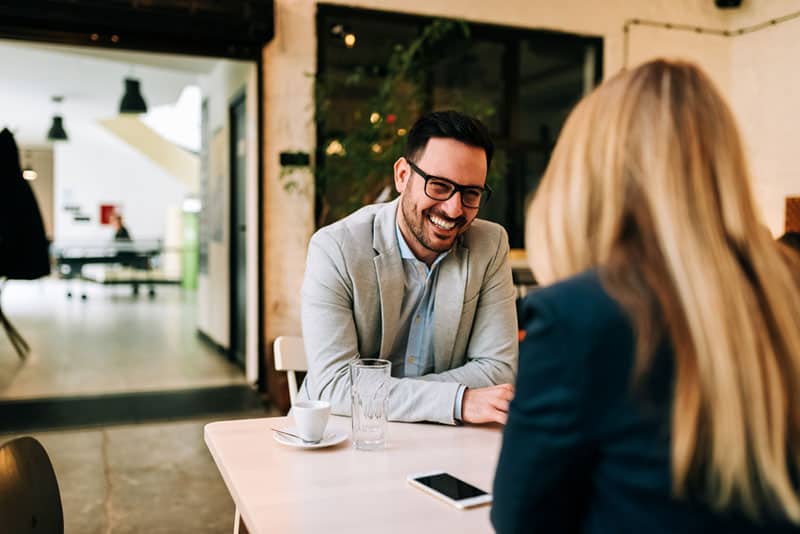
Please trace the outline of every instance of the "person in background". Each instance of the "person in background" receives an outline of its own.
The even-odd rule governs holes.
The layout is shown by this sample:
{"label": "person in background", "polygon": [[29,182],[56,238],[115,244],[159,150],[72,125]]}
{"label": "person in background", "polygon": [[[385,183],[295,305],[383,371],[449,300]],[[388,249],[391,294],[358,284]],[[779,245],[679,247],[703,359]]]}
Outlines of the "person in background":
{"label": "person in background", "polygon": [[408,133],[405,154],[394,163],[394,182],[400,197],[392,202],[368,206],[315,233],[309,245],[301,304],[302,328],[309,369],[298,397],[331,401],[333,414],[351,414],[349,362],[357,358],[382,358],[392,361],[388,419],[400,421],[431,421],[454,425],[459,420],[472,423],[505,422],[517,365],[517,321],[507,233],[500,225],[476,218],[480,207],[491,195],[486,179],[494,148],[485,125],[475,119],[453,111],[433,112],[419,118]]}
{"label": "person in background", "polygon": [[112,213],[110,216],[110,223],[115,232],[114,236],[114,240],[119,241],[130,241],[131,239],[130,235],[127,229],[124,225],[122,215],[117,213]]}
{"label": "person in background", "polygon": [[692,64],[658,60],[618,74],[580,102],[568,118],[526,222],[528,258],[537,279],[546,286],[526,297],[526,336],[521,345],[519,374],[496,473],[491,520],[499,534],[523,532],[638,533],[707,533],[800,532],[800,497],[796,480],[800,466],[800,282],[796,260],[763,231],[751,193],[744,149],[731,111],[706,75]]}

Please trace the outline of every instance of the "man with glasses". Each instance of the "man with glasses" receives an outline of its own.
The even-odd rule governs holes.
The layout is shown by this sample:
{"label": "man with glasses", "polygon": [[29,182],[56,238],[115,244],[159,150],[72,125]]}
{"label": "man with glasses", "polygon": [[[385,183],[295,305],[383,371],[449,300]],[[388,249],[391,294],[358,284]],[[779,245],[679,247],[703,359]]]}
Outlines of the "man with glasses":
{"label": "man with glasses", "polygon": [[390,420],[482,423],[505,422],[517,367],[517,322],[507,234],[501,226],[476,218],[480,207],[492,196],[486,178],[494,148],[486,127],[478,120],[453,111],[429,113],[418,120],[408,133],[405,154],[394,163],[394,182],[400,198],[388,203],[368,206],[335,223],[319,230],[310,242],[302,294],[302,325],[309,370],[299,397],[331,401],[333,413],[350,415],[349,362],[356,358],[383,358],[392,362],[388,413]]}

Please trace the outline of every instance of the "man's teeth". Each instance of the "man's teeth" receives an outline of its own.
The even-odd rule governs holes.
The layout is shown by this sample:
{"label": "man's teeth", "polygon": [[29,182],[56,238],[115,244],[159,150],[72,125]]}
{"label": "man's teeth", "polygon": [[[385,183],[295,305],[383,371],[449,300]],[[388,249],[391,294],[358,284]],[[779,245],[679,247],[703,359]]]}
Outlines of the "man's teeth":
{"label": "man's teeth", "polygon": [[429,220],[436,226],[445,230],[449,230],[455,227],[455,222],[447,221],[434,215],[429,215]]}

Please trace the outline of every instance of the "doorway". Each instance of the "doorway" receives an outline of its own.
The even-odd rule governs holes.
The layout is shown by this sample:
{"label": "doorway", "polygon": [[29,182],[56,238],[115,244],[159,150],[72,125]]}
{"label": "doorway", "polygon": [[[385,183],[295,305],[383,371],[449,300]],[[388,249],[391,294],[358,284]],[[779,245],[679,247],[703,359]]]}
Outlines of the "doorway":
{"label": "doorway", "polygon": [[246,127],[246,100],[244,91],[231,102],[229,109],[231,169],[230,168],[231,186],[231,219],[230,226],[232,231],[230,281],[231,309],[231,325],[230,358],[244,368],[246,364],[247,314],[247,242],[246,196],[247,180],[246,164],[247,160]]}
{"label": "doorway", "polygon": [[[187,404],[179,397],[193,391],[214,402],[218,411],[221,387],[240,391],[250,390],[258,377],[243,373],[218,352],[231,353],[228,317],[229,302],[244,310],[247,300],[238,298],[228,278],[245,280],[229,269],[229,257],[238,233],[225,212],[231,205],[228,161],[235,160],[237,152],[228,153],[228,107],[234,102],[229,91],[248,83],[248,122],[261,127],[255,116],[261,112],[260,85],[254,82],[264,44],[272,38],[272,2],[259,4],[252,17],[242,17],[242,0],[226,2],[225,7],[145,5],[132,1],[127,8],[102,6],[86,0],[70,2],[70,17],[53,20],[36,7],[13,9],[0,26],[0,36],[20,41],[39,41],[35,53],[67,54],[72,44],[82,47],[74,52],[76,61],[113,63],[120,53],[126,53],[120,73],[110,67],[96,69],[99,74],[119,81],[133,75],[138,81],[149,108],[157,109],[167,101],[164,94],[185,77],[201,86],[201,95],[212,100],[206,135],[219,134],[219,149],[212,157],[221,164],[219,172],[199,178],[203,184],[216,186],[218,203],[209,203],[190,186],[176,185],[171,189],[186,188],[186,194],[172,194],[169,209],[153,204],[165,191],[144,200],[133,196],[145,190],[143,182],[171,172],[166,161],[138,158],[159,171],[146,167],[123,183],[137,186],[112,188],[119,173],[107,172],[105,178],[58,189],[60,197],[53,202],[56,213],[81,223],[87,238],[104,240],[94,214],[97,205],[110,199],[123,206],[137,229],[136,239],[164,235],[163,255],[174,254],[179,268],[184,258],[184,238],[190,230],[200,235],[199,255],[207,267],[191,285],[174,276],[169,280],[173,285],[159,286],[157,298],[136,300],[126,292],[91,281],[88,301],[67,300],[58,280],[30,283],[9,294],[24,332],[38,332],[32,339],[41,356],[25,362],[5,357],[0,364],[0,420],[8,422],[7,414],[23,414],[20,398],[30,396],[31,408],[40,413],[42,402],[86,400],[105,408],[118,399],[120,407],[149,395],[170,394],[183,406]],[[58,109],[68,114],[71,142],[59,145],[57,170],[60,176],[86,176],[58,168],[82,142],[116,135],[119,150],[131,155],[168,147],[168,143],[131,143],[126,136],[131,127],[141,131],[154,126],[134,118],[124,122],[116,116],[121,92],[115,89],[104,104],[109,116],[97,120],[70,108],[87,104],[86,92],[58,89],[74,96]],[[71,389],[60,391],[52,382],[24,392],[16,386],[31,385],[30,374],[38,372],[42,377],[58,376],[61,383],[91,382],[97,386],[90,391]],[[253,324],[246,330],[242,313],[241,332],[250,331],[251,353],[260,349],[259,309],[253,309],[248,318]],[[52,294],[63,313],[54,321],[50,305],[47,320],[28,304],[44,302],[44,294]],[[261,281],[251,263],[257,259],[251,242],[250,264],[250,307],[256,304]],[[90,380],[71,380],[69,375],[54,370],[57,366],[92,373]],[[190,147],[181,152],[181,161],[201,158],[207,172],[207,156]],[[157,416],[178,415],[161,399],[146,404],[162,407]],[[96,374],[118,360],[128,367],[102,376]],[[248,183],[257,183],[261,164],[248,167]],[[41,325],[62,326],[69,335],[58,331],[46,336]],[[248,217],[256,220],[260,205],[248,205]],[[187,219],[195,220],[194,226],[184,225],[185,232],[171,230]],[[65,349],[64,339],[75,339],[75,351]],[[250,241],[258,241],[256,224],[251,224]],[[186,54],[168,60],[151,54]],[[210,210],[213,234],[198,222],[208,222]],[[139,370],[146,364],[157,371],[152,375]],[[67,208],[86,208],[75,218]],[[110,422],[122,412],[115,409],[113,414],[102,416]],[[81,135],[84,122],[93,135]],[[78,360],[96,354],[97,362]],[[258,151],[248,150],[255,162],[259,157]],[[33,124],[34,136],[45,127]],[[20,139],[27,125],[20,119]],[[253,125],[249,138],[260,137]],[[160,339],[163,346],[144,346]],[[166,259],[155,266],[167,270]],[[244,343],[239,342],[237,352],[244,353]],[[193,400],[190,404],[198,408],[204,403]],[[242,268],[247,256],[238,255]],[[95,26],[112,29],[98,33]],[[84,157],[79,161],[92,161],[98,158]],[[105,162],[106,171],[116,162]],[[146,206],[155,216],[143,212]],[[65,61],[52,61],[60,67]]]}

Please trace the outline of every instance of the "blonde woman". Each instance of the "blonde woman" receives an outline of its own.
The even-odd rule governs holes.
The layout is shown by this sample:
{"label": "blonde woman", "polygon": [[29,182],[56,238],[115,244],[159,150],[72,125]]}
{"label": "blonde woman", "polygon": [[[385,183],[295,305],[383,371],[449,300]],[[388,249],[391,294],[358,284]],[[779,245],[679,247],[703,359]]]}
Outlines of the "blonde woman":
{"label": "blonde woman", "polygon": [[617,75],[581,102],[566,123],[527,219],[527,248],[534,274],[545,286],[525,300],[526,336],[521,345],[519,373],[495,480],[492,520],[497,532],[668,533],[799,532],[800,516],[797,476],[800,459],[800,297],[797,262],[762,229],[749,189],[749,179],[741,141],[731,112],[709,79],[692,64],[659,60]]}

